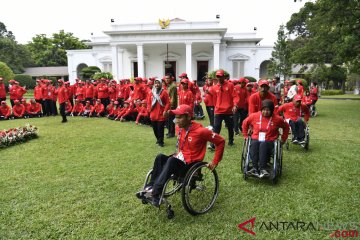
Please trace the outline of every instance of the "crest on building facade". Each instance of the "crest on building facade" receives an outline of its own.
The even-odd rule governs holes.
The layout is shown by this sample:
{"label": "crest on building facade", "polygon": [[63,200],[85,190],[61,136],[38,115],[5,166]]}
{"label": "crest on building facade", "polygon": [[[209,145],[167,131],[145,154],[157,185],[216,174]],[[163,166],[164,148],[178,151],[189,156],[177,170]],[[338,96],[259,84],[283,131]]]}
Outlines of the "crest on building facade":
{"label": "crest on building facade", "polygon": [[168,18],[167,20],[163,19],[164,20],[159,19],[159,24],[161,28],[161,29],[165,29],[170,25],[170,21]]}

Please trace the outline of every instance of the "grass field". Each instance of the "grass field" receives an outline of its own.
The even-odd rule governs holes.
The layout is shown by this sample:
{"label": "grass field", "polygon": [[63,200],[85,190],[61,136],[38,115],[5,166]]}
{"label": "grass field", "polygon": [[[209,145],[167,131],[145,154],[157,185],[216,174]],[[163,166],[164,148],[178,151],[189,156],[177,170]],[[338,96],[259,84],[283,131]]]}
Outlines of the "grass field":
{"label": "grass field", "polygon": [[360,99],[360,95],[348,94],[343,94],[341,95],[322,95],[320,99],[322,98],[327,99],[325,98],[330,98],[345,99]]}
{"label": "grass field", "polygon": [[[359,177],[360,163],[359,159],[360,151],[360,101],[330,100],[318,100],[318,117],[310,119],[311,140],[309,152],[305,152],[297,146],[291,146],[289,151],[284,150],[283,176],[275,187],[269,181],[251,179],[244,181],[240,172],[240,158],[243,139],[237,135],[234,147],[226,147],[224,157],[217,169],[220,180],[220,194],[213,208],[207,214],[194,217],[187,213],[182,206],[180,193],[170,197],[175,213],[175,219],[167,220],[164,208],[160,211],[148,205],[144,205],[133,195],[139,190],[156,154],[163,152],[169,154],[174,151],[175,139],[165,141],[165,148],[157,147],[151,128],[130,123],[123,123],[100,119],[69,118],[69,123],[60,124],[61,117],[5,121],[0,122],[0,130],[23,125],[28,122],[39,128],[39,138],[24,143],[0,150],[0,239],[255,239],[247,233],[237,228],[238,224],[256,216],[255,227],[256,239],[329,239],[329,234],[338,229],[356,229],[360,232],[360,184]],[[290,229],[268,230],[259,226],[264,222],[298,222],[328,224],[323,230],[298,230]],[[207,162],[213,157],[211,152],[206,156]],[[223,128],[222,135],[228,137]],[[207,120],[202,121],[207,126]]]}

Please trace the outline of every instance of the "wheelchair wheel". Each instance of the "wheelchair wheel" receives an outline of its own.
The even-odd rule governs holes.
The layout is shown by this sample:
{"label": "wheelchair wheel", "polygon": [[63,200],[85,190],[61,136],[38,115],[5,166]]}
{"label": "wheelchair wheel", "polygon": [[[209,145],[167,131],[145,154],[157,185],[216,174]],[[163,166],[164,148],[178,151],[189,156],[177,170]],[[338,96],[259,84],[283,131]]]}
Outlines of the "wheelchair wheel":
{"label": "wheelchair wheel", "polygon": [[190,214],[195,215],[203,214],[209,211],[214,204],[218,194],[219,188],[219,183],[218,176],[216,170],[211,171],[207,166],[205,162],[200,162],[193,165],[186,175],[183,185],[182,192],[182,202],[184,207]]}
{"label": "wheelchair wheel", "polygon": [[167,197],[172,195],[178,191],[181,188],[182,184],[180,180],[175,178],[172,176],[166,183],[164,187],[164,196]]}
{"label": "wheelchair wheel", "polygon": [[248,153],[248,143],[249,143],[248,139],[245,139],[243,145],[242,151],[241,162],[241,172],[244,173],[246,161],[246,157]]}
{"label": "wheelchair wheel", "polygon": [[309,150],[310,135],[309,131],[309,127],[307,126],[306,125],[305,132],[305,141],[304,148],[306,151]]}
{"label": "wheelchair wheel", "polygon": [[275,184],[277,183],[278,179],[281,175],[282,169],[282,148],[281,144],[279,140],[276,140],[274,144],[273,164],[273,171],[271,179],[272,183]]}

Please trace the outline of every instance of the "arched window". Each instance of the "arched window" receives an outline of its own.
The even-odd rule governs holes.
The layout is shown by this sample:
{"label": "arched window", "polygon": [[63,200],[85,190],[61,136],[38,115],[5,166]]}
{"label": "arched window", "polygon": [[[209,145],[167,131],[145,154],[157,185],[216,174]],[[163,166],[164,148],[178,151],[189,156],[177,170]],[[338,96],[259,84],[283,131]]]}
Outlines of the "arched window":
{"label": "arched window", "polygon": [[267,60],[263,61],[260,65],[259,78],[267,78],[269,77],[268,66],[270,62],[269,60]]}
{"label": "arched window", "polygon": [[88,67],[88,65],[84,63],[82,63],[78,65],[76,70],[77,74],[77,78],[80,78],[81,77],[81,73],[80,75],[82,69],[86,67]]}

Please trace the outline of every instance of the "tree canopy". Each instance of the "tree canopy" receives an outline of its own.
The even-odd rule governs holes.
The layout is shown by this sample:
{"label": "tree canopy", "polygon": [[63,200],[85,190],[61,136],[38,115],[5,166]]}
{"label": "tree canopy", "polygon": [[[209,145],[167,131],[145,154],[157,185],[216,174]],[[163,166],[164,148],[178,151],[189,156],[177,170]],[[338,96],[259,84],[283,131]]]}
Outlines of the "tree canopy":
{"label": "tree canopy", "polygon": [[315,2],[307,2],[304,6],[298,13],[294,13],[286,26],[290,34],[297,36],[292,43],[293,47],[292,58],[293,62],[302,63],[314,63],[319,64],[330,63],[334,65],[346,65],[348,69],[352,72],[360,73],[360,1],[356,0],[318,0]]}
{"label": "tree canopy", "polygon": [[66,50],[79,49],[85,49],[89,47],[83,42],[85,41],[80,41],[78,38],[73,36],[73,33],[65,33],[64,30],[60,30],[59,33],[54,33],[50,39],[44,34],[39,34],[32,38],[32,42],[29,42],[27,45],[37,66],[67,66],[67,59]]}
{"label": "tree canopy", "polygon": [[4,23],[0,22],[0,61],[5,63],[11,68],[13,72],[18,73],[22,73],[25,67],[31,65],[32,63],[30,52],[28,50],[25,45],[18,44],[15,39],[15,37],[12,32],[7,30]]}

